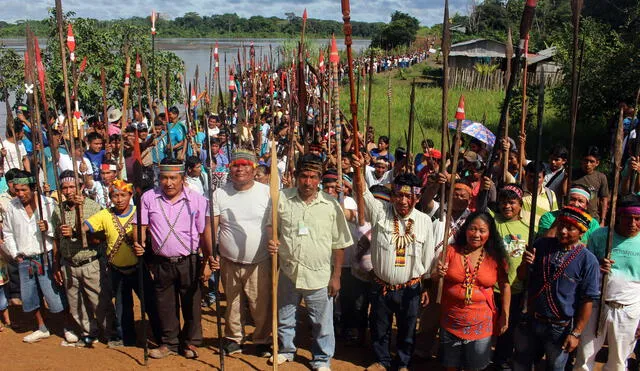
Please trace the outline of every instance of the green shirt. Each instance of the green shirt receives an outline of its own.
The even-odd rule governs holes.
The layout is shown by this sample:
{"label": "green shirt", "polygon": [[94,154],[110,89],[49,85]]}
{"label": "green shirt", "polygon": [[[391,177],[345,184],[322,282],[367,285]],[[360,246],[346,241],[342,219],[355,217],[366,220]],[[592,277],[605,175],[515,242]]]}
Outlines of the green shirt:
{"label": "green shirt", "polygon": [[[62,225],[59,208],[55,208],[51,222],[54,229],[54,238],[59,242],[60,256],[73,264],[98,256],[98,246],[93,246],[89,245],[86,249],[82,247],[82,243],[80,238],[71,237],[71,238],[61,237],[58,226]],[[84,218],[88,218],[101,210],[100,205],[91,199],[85,197],[83,207]],[[66,203],[63,205],[65,216],[65,223],[75,228],[76,213],[75,209],[69,209]]]}
{"label": "green shirt", "polygon": [[496,215],[495,219],[498,232],[502,236],[507,254],[508,270],[508,280],[511,286],[511,294],[517,294],[523,292],[524,288],[522,283],[517,277],[517,268],[520,264],[522,260],[522,256],[528,243],[529,229],[528,225],[523,219],[512,221],[504,221],[500,215]]}
{"label": "green shirt", "polygon": [[[537,238],[542,237],[551,228],[558,216],[561,210],[556,210],[549,212],[545,213],[540,219],[538,225]],[[598,221],[594,218],[592,218],[588,231],[584,233],[583,237],[582,237],[580,242],[587,243],[590,235],[596,230],[600,228]]]}
{"label": "green shirt", "polygon": [[323,192],[318,192],[317,197],[307,205],[298,195],[297,187],[282,190],[278,205],[279,235],[280,247],[278,253],[281,271],[295,284],[296,289],[316,290],[327,286],[330,281],[332,249],[343,249],[353,244],[351,234],[341,207],[337,201]]}

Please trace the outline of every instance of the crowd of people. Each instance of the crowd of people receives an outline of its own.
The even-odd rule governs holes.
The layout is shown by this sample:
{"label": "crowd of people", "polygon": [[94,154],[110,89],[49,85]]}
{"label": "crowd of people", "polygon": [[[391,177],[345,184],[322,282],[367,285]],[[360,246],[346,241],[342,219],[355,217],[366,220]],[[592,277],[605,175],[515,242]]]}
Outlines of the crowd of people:
{"label": "crowd of people", "polygon": [[[91,117],[76,139],[66,128],[70,123],[52,112],[47,131],[38,136],[27,107],[19,107],[14,125],[9,127],[1,151],[3,170],[1,187],[0,306],[4,327],[12,327],[7,305],[19,305],[34,321],[34,331],[24,337],[25,344],[51,337],[44,312],[62,314],[64,342],[88,347],[100,340],[114,348],[152,341],[151,358],[160,359],[177,353],[189,359],[198,358],[204,335],[201,323],[202,309],[225,299],[223,353],[227,355],[243,352],[246,341],[255,344],[256,354],[278,364],[294,361],[299,315],[306,314],[311,324],[311,366],[316,370],[329,371],[338,339],[352,346],[370,345],[371,371],[408,370],[416,357],[436,357],[446,369],[481,370],[487,368],[528,370],[543,360],[546,369],[594,370],[596,353],[608,342],[607,370],[622,370],[633,353],[640,323],[640,300],[634,293],[640,282],[640,196],[636,193],[640,163],[634,152],[636,138],[629,138],[620,190],[611,190],[606,175],[598,171],[603,154],[590,146],[568,180],[568,150],[559,144],[549,149],[547,162],[520,164],[515,140],[504,139],[497,144],[500,160],[489,159],[492,149],[475,138],[463,144],[457,164],[425,137],[418,155],[403,147],[392,149],[387,135],[353,133],[346,124],[341,137],[326,128],[319,110],[312,107],[303,123],[290,111],[283,91],[264,98],[237,123],[206,111],[200,126],[192,124],[195,114],[171,107],[164,112],[135,109],[125,124],[120,109],[111,107],[106,117]],[[277,315],[279,353],[272,355],[272,286],[271,257],[278,258]],[[135,333],[134,296],[143,292],[150,333]],[[277,222],[272,219],[271,188],[278,190]],[[250,315],[255,328],[250,338],[244,331]],[[619,191],[616,204],[609,208],[611,191]],[[608,228],[613,228],[611,251],[607,251]],[[611,226],[609,209],[616,210],[616,222]],[[358,135],[362,148],[354,148]],[[271,236],[277,224],[277,239]]]}

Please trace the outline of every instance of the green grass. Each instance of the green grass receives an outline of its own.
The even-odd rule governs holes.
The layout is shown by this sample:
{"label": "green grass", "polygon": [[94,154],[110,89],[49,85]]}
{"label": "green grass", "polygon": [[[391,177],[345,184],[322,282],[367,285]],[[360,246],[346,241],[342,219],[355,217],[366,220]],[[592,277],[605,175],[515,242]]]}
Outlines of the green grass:
{"label": "green grass", "polygon": [[[406,79],[401,79],[398,70],[390,72],[392,89],[391,104],[391,148],[406,147],[405,133],[408,129],[410,102],[411,82],[414,77],[417,83],[427,82],[421,75],[426,63],[422,63],[405,70],[403,74]],[[453,121],[460,96],[464,95],[466,118],[481,122],[486,114],[485,125],[496,134],[500,114],[500,110],[504,97],[504,91],[449,89],[448,121]],[[442,123],[441,118],[442,91],[440,87],[428,87],[419,83],[416,87],[415,110],[415,133],[413,143],[413,150],[420,150],[420,143],[422,139],[422,128],[426,137],[434,141],[436,148],[440,148]],[[374,128],[376,137],[388,134],[387,73],[374,75],[372,95],[371,124]],[[543,150],[558,142],[564,143],[568,148],[569,126],[559,118],[557,110],[551,104],[551,93],[547,90],[545,109]],[[368,91],[363,91],[361,82],[358,118],[359,126],[362,132],[366,124],[366,112],[365,107]],[[341,107],[346,116],[350,118],[348,85],[343,85],[340,92]],[[536,133],[528,132],[527,152],[530,158],[534,158]],[[519,123],[510,123],[510,137],[517,137],[513,134],[519,129]],[[575,145],[580,146],[577,137]],[[535,119],[531,128],[535,128]],[[546,159],[546,152],[541,157]]]}

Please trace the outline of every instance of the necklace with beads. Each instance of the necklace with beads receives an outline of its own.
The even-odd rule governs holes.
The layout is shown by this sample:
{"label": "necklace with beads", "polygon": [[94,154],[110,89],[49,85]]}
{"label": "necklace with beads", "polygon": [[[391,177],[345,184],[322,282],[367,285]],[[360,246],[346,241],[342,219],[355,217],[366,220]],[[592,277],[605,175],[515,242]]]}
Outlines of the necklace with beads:
{"label": "necklace with beads", "polygon": [[471,264],[469,256],[472,251],[465,249],[463,257],[463,263],[465,271],[465,276],[463,284],[463,288],[465,289],[465,297],[464,301],[466,306],[472,304],[473,285],[477,279],[478,274],[480,266],[484,258],[484,248],[481,248],[480,256],[479,256],[473,271],[471,271]]}
{"label": "necklace with beads", "polygon": [[415,235],[413,232],[413,219],[408,219],[405,230],[404,234],[400,234],[399,217],[394,213],[393,227],[392,238],[392,243],[394,244],[396,253],[395,262],[395,266],[400,267],[404,267],[406,262],[405,258],[406,254],[406,250],[415,240]]}

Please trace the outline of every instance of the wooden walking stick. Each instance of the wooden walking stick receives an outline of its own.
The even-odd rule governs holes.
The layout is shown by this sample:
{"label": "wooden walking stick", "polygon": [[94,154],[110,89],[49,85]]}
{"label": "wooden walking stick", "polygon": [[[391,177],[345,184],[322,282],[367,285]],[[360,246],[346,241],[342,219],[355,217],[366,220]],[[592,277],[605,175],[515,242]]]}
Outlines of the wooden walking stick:
{"label": "wooden walking stick", "polygon": [[[445,0],[444,14],[441,47],[443,59],[443,72],[442,91],[441,114],[441,155],[440,172],[445,173],[447,161],[447,152],[449,148],[447,141],[449,129],[448,128],[448,102],[449,80],[449,64],[448,60],[450,48],[449,13],[449,5],[448,0]],[[444,222],[449,223],[448,219],[445,220],[446,215],[442,204],[439,209],[439,216],[440,222]],[[442,203],[446,198],[446,184],[442,184],[440,190],[440,202]],[[458,164],[452,164],[455,168]]]}
{"label": "wooden walking stick", "polygon": [[[74,181],[76,186],[77,192],[80,192],[80,185],[78,177],[78,166],[75,157],[75,142],[73,134],[72,123],[71,105],[70,101],[68,75],[67,67],[65,46],[63,34],[63,21],[61,0],[55,0],[56,10],[56,19],[59,39],[63,78],[67,119],[67,123],[70,146],[70,153],[69,155],[72,161],[74,176]],[[83,248],[87,248],[87,242],[86,235],[82,229],[81,224],[84,219],[83,210],[82,206],[76,208],[76,230],[81,231],[81,240]]]}
{"label": "wooden walking stick", "polygon": [[[358,119],[357,121],[358,110],[355,93],[352,48],[352,28],[350,18],[350,4],[349,0],[342,0],[341,4],[344,23],[345,45],[346,45],[348,69],[350,86],[350,108],[352,115],[352,129],[354,153],[356,158],[360,158],[360,146],[358,132]],[[361,177],[357,177],[354,181],[354,188],[356,197],[357,209],[358,223],[361,227],[365,222],[365,218],[364,214],[365,210],[363,195],[364,187]]]}
{"label": "wooden walking stick", "polygon": [[[609,206],[610,210],[610,216],[608,226],[608,231],[606,245],[606,259],[611,259],[611,254],[613,246],[614,233],[614,229],[616,221],[616,205],[619,193],[620,177],[623,165],[622,163],[623,147],[622,143],[624,134],[623,129],[624,111],[621,107],[614,145],[614,163],[612,168],[613,174],[613,181],[611,199]],[[601,296],[599,308],[598,322],[596,328],[596,338],[600,335],[603,326],[606,320],[604,308],[608,289],[608,282],[609,274],[603,271],[602,275]]]}
{"label": "wooden walking stick", "polygon": [[[279,181],[277,163],[277,158],[276,141],[272,138],[270,146],[271,157],[270,172],[270,187],[272,226],[272,233],[271,240],[278,241],[278,221],[279,189]],[[278,254],[272,256],[271,266],[272,282],[272,331],[273,353],[273,370],[278,370],[278,352],[279,348],[278,339],[278,307],[277,303],[278,281]]]}
{"label": "wooden walking stick", "polygon": [[[578,114],[579,77],[579,59],[578,55],[579,51],[579,39],[581,12],[583,5],[583,0],[571,0],[573,33],[572,56],[571,94],[571,110],[569,156],[567,174],[569,185],[572,180],[573,175],[572,168],[573,170],[574,153],[575,149],[574,144],[577,119]],[[568,204],[569,192],[566,192],[566,200]]]}
{"label": "wooden walking stick", "polygon": [[[451,174],[451,185],[447,197],[447,204],[446,202],[447,209],[444,233],[442,244],[442,253],[439,261],[443,264],[446,262],[447,252],[452,215],[453,208],[451,206],[453,202],[453,193],[455,180],[457,173],[457,165],[459,157],[460,147],[460,142],[462,122],[465,118],[464,103],[464,96],[461,96],[459,102],[455,117],[457,122],[456,127],[456,132],[454,140],[454,145],[453,162]],[[438,288],[436,303],[441,303],[444,279],[443,277],[439,277]]]}
{"label": "wooden walking stick", "polygon": [[[212,272],[215,279],[215,286],[216,322],[218,339],[220,370],[224,371],[225,367],[223,345],[224,340],[221,319],[220,296],[219,294],[220,276],[219,270]],[[217,256],[216,241],[217,232],[215,228],[214,211],[213,201],[209,203],[210,222],[211,228],[212,250],[212,255],[215,260]],[[208,161],[207,167],[211,164],[211,159],[215,158],[215,154],[211,151],[211,140],[208,128],[205,128],[204,132],[206,137]],[[208,195],[209,200],[213,199],[214,188],[210,183]],[[211,168],[211,174],[215,169]],[[205,268],[203,264],[203,269]]]}

